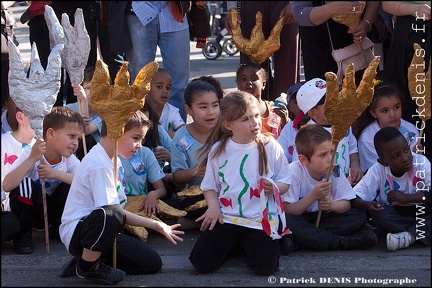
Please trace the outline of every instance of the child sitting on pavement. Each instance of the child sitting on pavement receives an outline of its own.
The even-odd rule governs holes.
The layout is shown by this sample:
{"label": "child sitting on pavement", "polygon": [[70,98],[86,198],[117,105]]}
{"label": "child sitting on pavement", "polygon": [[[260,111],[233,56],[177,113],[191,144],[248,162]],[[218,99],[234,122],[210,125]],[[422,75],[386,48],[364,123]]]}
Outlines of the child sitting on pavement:
{"label": "child sitting on pavement", "polygon": [[[102,123],[101,140],[82,160],[79,171],[75,175],[65,207],[60,228],[61,239],[66,248],[74,257],[65,264],[61,273],[62,277],[74,275],[104,284],[115,284],[122,281],[126,274],[154,274],[161,270],[162,262],[160,256],[155,250],[136,238],[120,233],[126,224],[150,228],[162,234],[174,244],[183,239],[178,236],[185,232],[176,230],[180,224],[169,226],[162,222],[143,217],[123,209],[120,203],[126,198],[122,185],[116,186],[114,175],[115,142],[107,134],[107,128],[105,122]],[[125,131],[118,140],[118,154],[127,159],[131,158],[136,150],[140,147],[148,128],[145,124],[148,120],[141,111],[137,111],[127,123]],[[116,244],[116,261],[117,269],[110,267],[106,263],[113,263],[113,248]],[[117,174],[121,181],[121,173]],[[118,167],[119,172],[122,167]]]}
{"label": "child sitting on pavement", "polygon": [[[10,202],[9,193],[7,194],[1,188],[2,212],[2,236],[2,247],[5,240],[13,240],[13,245],[15,253],[20,254],[28,254],[33,252],[33,245],[31,237],[31,231],[33,228],[32,222],[27,220],[32,218],[34,211],[33,201],[25,191],[24,187],[20,184],[20,195],[12,197],[14,201]],[[1,175],[2,183],[4,178],[9,172],[13,164],[23,152],[26,149],[30,149],[35,142],[35,131],[31,128],[29,118],[20,109],[16,107],[15,120],[18,124],[18,128],[14,131],[8,131],[1,134]]]}
{"label": "child sitting on pavement", "polygon": [[[72,180],[80,162],[74,154],[78,147],[78,143],[84,130],[84,123],[80,114],[64,106],[53,107],[51,112],[44,117],[43,124],[43,139],[37,139],[31,149],[26,149],[14,163],[9,173],[5,176],[2,186],[5,192],[10,192],[11,203],[16,196],[20,201],[21,186],[26,185],[32,189],[24,191],[33,195],[32,197],[36,197],[33,203],[36,214],[28,217],[27,221],[34,221],[34,228],[39,229],[44,229],[44,213],[42,197],[42,180],[46,189],[46,196],[47,212],[49,224],[49,235],[54,239],[59,239],[59,234],[58,229],[61,222],[61,217]],[[31,229],[28,236],[31,237]]]}
{"label": "child sitting on pavement", "polygon": [[200,161],[196,169],[200,170],[205,168],[206,172],[200,186],[203,191],[208,207],[205,212],[197,221],[202,220],[201,233],[191,253],[189,258],[196,270],[202,273],[209,273],[217,270],[236,251],[237,247],[242,247],[246,254],[248,266],[258,275],[270,275],[278,270],[280,255],[278,239],[289,231],[286,226],[281,197],[285,195],[290,183],[287,161],[280,146],[273,137],[266,136],[261,133],[261,119],[258,100],[252,94],[241,91],[234,91],[225,96],[221,101],[220,108],[220,118],[212,130],[202,148],[198,152]]}
{"label": "child sitting on pavement", "polygon": [[[259,108],[262,121],[262,133],[274,133],[275,138],[277,138],[284,127],[289,120],[287,109],[277,106],[281,109],[274,109],[274,102],[272,101],[262,99],[262,94],[268,82],[268,72],[258,64],[251,62],[239,67],[236,73],[236,79],[238,90],[250,93],[255,96],[259,102]],[[282,118],[279,127],[275,128],[270,127],[268,123],[272,110]],[[270,98],[276,98],[271,95]]]}
{"label": "child sitting on pavement", "polygon": [[374,88],[374,93],[372,101],[360,116],[353,124],[353,132],[358,140],[358,146],[361,168],[364,173],[374,164],[377,162],[378,156],[375,148],[373,142],[374,135],[383,127],[397,127],[410,143],[411,150],[415,152],[422,149],[420,147],[416,147],[419,133],[414,124],[402,119],[402,92],[396,85],[392,85],[384,82],[379,82]]}
{"label": "child sitting on pavement", "polygon": [[[315,78],[308,81],[300,87],[296,97],[299,108],[301,109],[303,114],[308,114],[311,119],[305,125],[318,124],[325,128],[325,129],[331,133],[332,129],[324,113],[324,106],[326,91],[326,81],[319,78]],[[350,127],[345,136],[339,143],[335,152],[336,154],[336,163],[352,185],[358,182],[364,174],[360,168],[359,153],[358,151],[357,140],[354,136]],[[293,154],[293,161],[298,160],[298,153],[295,146]]]}
{"label": "child sitting on pavement", "polygon": [[287,107],[290,115],[292,115],[291,121],[286,124],[282,130],[277,140],[282,147],[284,151],[285,156],[287,157],[288,163],[292,163],[292,157],[294,150],[294,146],[295,136],[300,128],[309,121],[309,117],[303,114],[298,106],[296,97],[297,93],[300,88],[305,82],[299,82],[291,86],[287,91],[288,101]]}
{"label": "child sitting on pavement", "polygon": [[[122,167],[122,184],[124,188],[126,196],[144,196],[140,208],[147,216],[154,214],[159,213],[158,199],[163,199],[167,193],[162,179],[163,179],[165,175],[156,158],[153,152],[147,147],[141,146],[131,158],[126,158],[119,154],[118,156],[121,161]],[[152,126],[152,124],[144,113],[142,126],[143,126],[145,132],[143,136],[145,137]],[[125,129],[125,133],[134,127],[126,124]],[[152,190],[148,189],[148,183],[152,184]]]}
{"label": "child sitting on pavement", "polygon": [[[332,156],[334,152],[331,135],[325,128],[317,124],[309,124],[301,127],[296,136],[295,142],[299,160],[291,163],[289,169],[291,184],[286,196],[284,203],[287,221],[292,234],[283,237],[281,241],[281,250],[282,254],[288,254],[300,247],[304,247],[319,250],[336,250],[369,249],[377,243],[377,238],[370,225],[366,224],[367,220],[365,211],[351,207],[350,201],[356,197],[352,188],[345,176],[337,165],[333,167]],[[319,210],[323,210],[318,227],[316,225]],[[328,181],[322,178],[327,177],[329,169],[333,170]]]}
{"label": "child sitting on pavement", "polygon": [[[430,201],[431,167],[429,160],[423,155],[412,153],[409,142],[397,127],[383,127],[374,135],[374,145],[379,158],[377,162],[371,166],[366,174],[358,184],[353,188],[358,198],[352,202],[354,207],[362,208],[370,213],[375,224],[380,227],[384,232],[388,233],[386,237],[387,249],[391,251],[406,248],[417,240],[425,245],[430,246],[431,229],[430,222]],[[421,217],[422,224],[418,222]]]}
{"label": "child sitting on pavement", "polygon": [[[213,81],[206,78],[195,78],[187,85],[184,96],[185,100],[185,108],[187,113],[194,120],[181,128],[174,135],[171,148],[171,164],[174,181],[177,185],[189,187],[200,184],[205,174],[205,167],[199,170],[195,169],[200,160],[197,155],[196,151],[203,146],[213,127],[217,124],[220,114],[219,102],[223,97]],[[200,195],[193,197],[188,197],[175,199],[175,203],[169,202],[171,206],[183,210],[192,205],[204,199],[204,195]],[[205,208],[201,208],[196,210],[188,211],[188,215],[183,218],[178,219],[184,223],[183,227],[198,228],[198,224],[193,222],[205,212]]]}
{"label": "child sitting on pavement", "polygon": [[153,77],[151,81],[151,89],[147,96],[146,101],[149,101],[154,111],[159,117],[159,122],[172,138],[177,130],[186,125],[180,114],[179,109],[168,102],[170,96],[172,80],[171,76],[167,70],[163,68],[158,68],[158,70]]}
{"label": "child sitting on pavement", "polygon": [[[173,182],[173,176],[171,172],[171,147],[172,139],[167,132],[159,122],[159,117],[151,106],[150,101],[145,101],[144,107],[141,109],[148,118],[152,124],[147,133],[142,146],[148,147],[154,154],[157,160],[160,167],[164,173],[163,182],[167,193],[166,196],[168,199],[173,197],[177,189],[176,185]],[[150,183],[148,183],[148,189],[153,189],[153,185]]]}

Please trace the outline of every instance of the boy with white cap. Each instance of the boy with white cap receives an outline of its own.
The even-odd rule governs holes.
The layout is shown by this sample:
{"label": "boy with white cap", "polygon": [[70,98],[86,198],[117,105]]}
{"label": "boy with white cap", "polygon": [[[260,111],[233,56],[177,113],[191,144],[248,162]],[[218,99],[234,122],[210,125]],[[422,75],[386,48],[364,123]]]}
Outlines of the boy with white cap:
{"label": "boy with white cap", "polygon": [[[324,113],[324,106],[326,91],[326,81],[319,78],[315,78],[308,81],[300,87],[297,93],[297,103],[303,114],[308,115],[311,119],[305,124],[318,124],[322,126],[331,133],[331,127]],[[360,163],[357,142],[357,140],[353,134],[351,127],[350,127],[345,136],[339,143],[336,152],[336,164],[340,166],[341,169],[352,185],[358,182],[363,177],[363,173],[360,167]],[[298,155],[294,146],[293,161],[298,160]]]}

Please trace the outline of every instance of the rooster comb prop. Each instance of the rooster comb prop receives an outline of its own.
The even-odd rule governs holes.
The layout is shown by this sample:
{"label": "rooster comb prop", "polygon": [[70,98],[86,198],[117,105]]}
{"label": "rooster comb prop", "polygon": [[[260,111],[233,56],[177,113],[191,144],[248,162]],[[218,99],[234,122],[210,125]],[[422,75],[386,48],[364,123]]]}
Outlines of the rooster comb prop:
{"label": "rooster comb prop", "polygon": [[262,29],[262,15],[259,10],[256,14],[256,23],[251,32],[250,39],[244,38],[242,32],[240,25],[238,21],[239,16],[237,10],[234,8],[230,8],[230,13],[233,25],[232,34],[233,40],[237,48],[243,53],[250,57],[253,62],[260,64],[267,60],[270,56],[280,48],[280,34],[283,27],[283,17],[279,19],[273,28],[268,39],[265,39]]}
{"label": "rooster comb prop", "polygon": [[379,55],[374,58],[365,70],[361,81],[358,87],[356,87],[355,78],[355,72],[353,64],[348,65],[345,72],[345,76],[343,80],[342,88],[339,92],[339,86],[337,76],[334,72],[326,72],[325,74],[327,86],[326,96],[324,104],[324,113],[328,121],[332,127],[332,141],[335,146],[342,140],[352,124],[368,106],[372,100],[374,92],[374,82],[377,71],[377,69],[380,59]]}
{"label": "rooster comb prop", "polygon": [[96,64],[94,75],[91,82],[91,96],[89,100],[93,108],[96,112],[105,122],[107,126],[107,134],[111,139],[116,140],[124,133],[124,126],[137,110],[141,109],[144,105],[146,96],[150,89],[150,82],[157,70],[159,66],[157,62],[150,62],[140,70],[136,78],[131,86],[129,85],[130,79],[130,75],[128,71],[128,63],[126,60],[117,74],[113,85],[110,84],[110,77],[107,65],[99,59]]}

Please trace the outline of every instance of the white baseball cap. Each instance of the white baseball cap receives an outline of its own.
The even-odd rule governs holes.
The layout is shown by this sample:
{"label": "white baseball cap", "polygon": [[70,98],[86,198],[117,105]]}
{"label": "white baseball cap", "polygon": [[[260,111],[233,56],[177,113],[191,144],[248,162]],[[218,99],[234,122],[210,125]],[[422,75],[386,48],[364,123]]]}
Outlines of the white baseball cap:
{"label": "white baseball cap", "polygon": [[305,115],[308,111],[320,103],[321,98],[322,99],[326,92],[326,81],[319,78],[315,78],[308,81],[301,86],[298,91],[296,98],[298,106]]}

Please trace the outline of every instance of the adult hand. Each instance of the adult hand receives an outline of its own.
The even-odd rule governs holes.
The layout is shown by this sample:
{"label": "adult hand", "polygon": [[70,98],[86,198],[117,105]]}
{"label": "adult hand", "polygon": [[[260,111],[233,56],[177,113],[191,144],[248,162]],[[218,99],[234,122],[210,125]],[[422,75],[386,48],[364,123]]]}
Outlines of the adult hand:
{"label": "adult hand", "polygon": [[353,28],[348,30],[348,34],[349,33],[353,35],[353,41],[356,43],[362,43],[362,42],[366,36],[368,31],[370,30],[370,28],[369,23],[364,20],[363,19],[360,23],[360,24]]}
{"label": "adult hand", "polygon": [[[234,23],[233,25],[231,13],[228,13],[225,19],[225,27],[232,36],[232,30],[234,27]],[[240,17],[238,17],[237,21],[240,25],[241,21]],[[232,8],[230,9],[234,9],[236,8]]]}
{"label": "adult hand", "polygon": [[283,23],[284,25],[289,24],[295,23],[296,21],[293,14],[292,9],[292,8],[291,4],[287,4],[283,9],[280,14],[279,18],[284,18]]}

